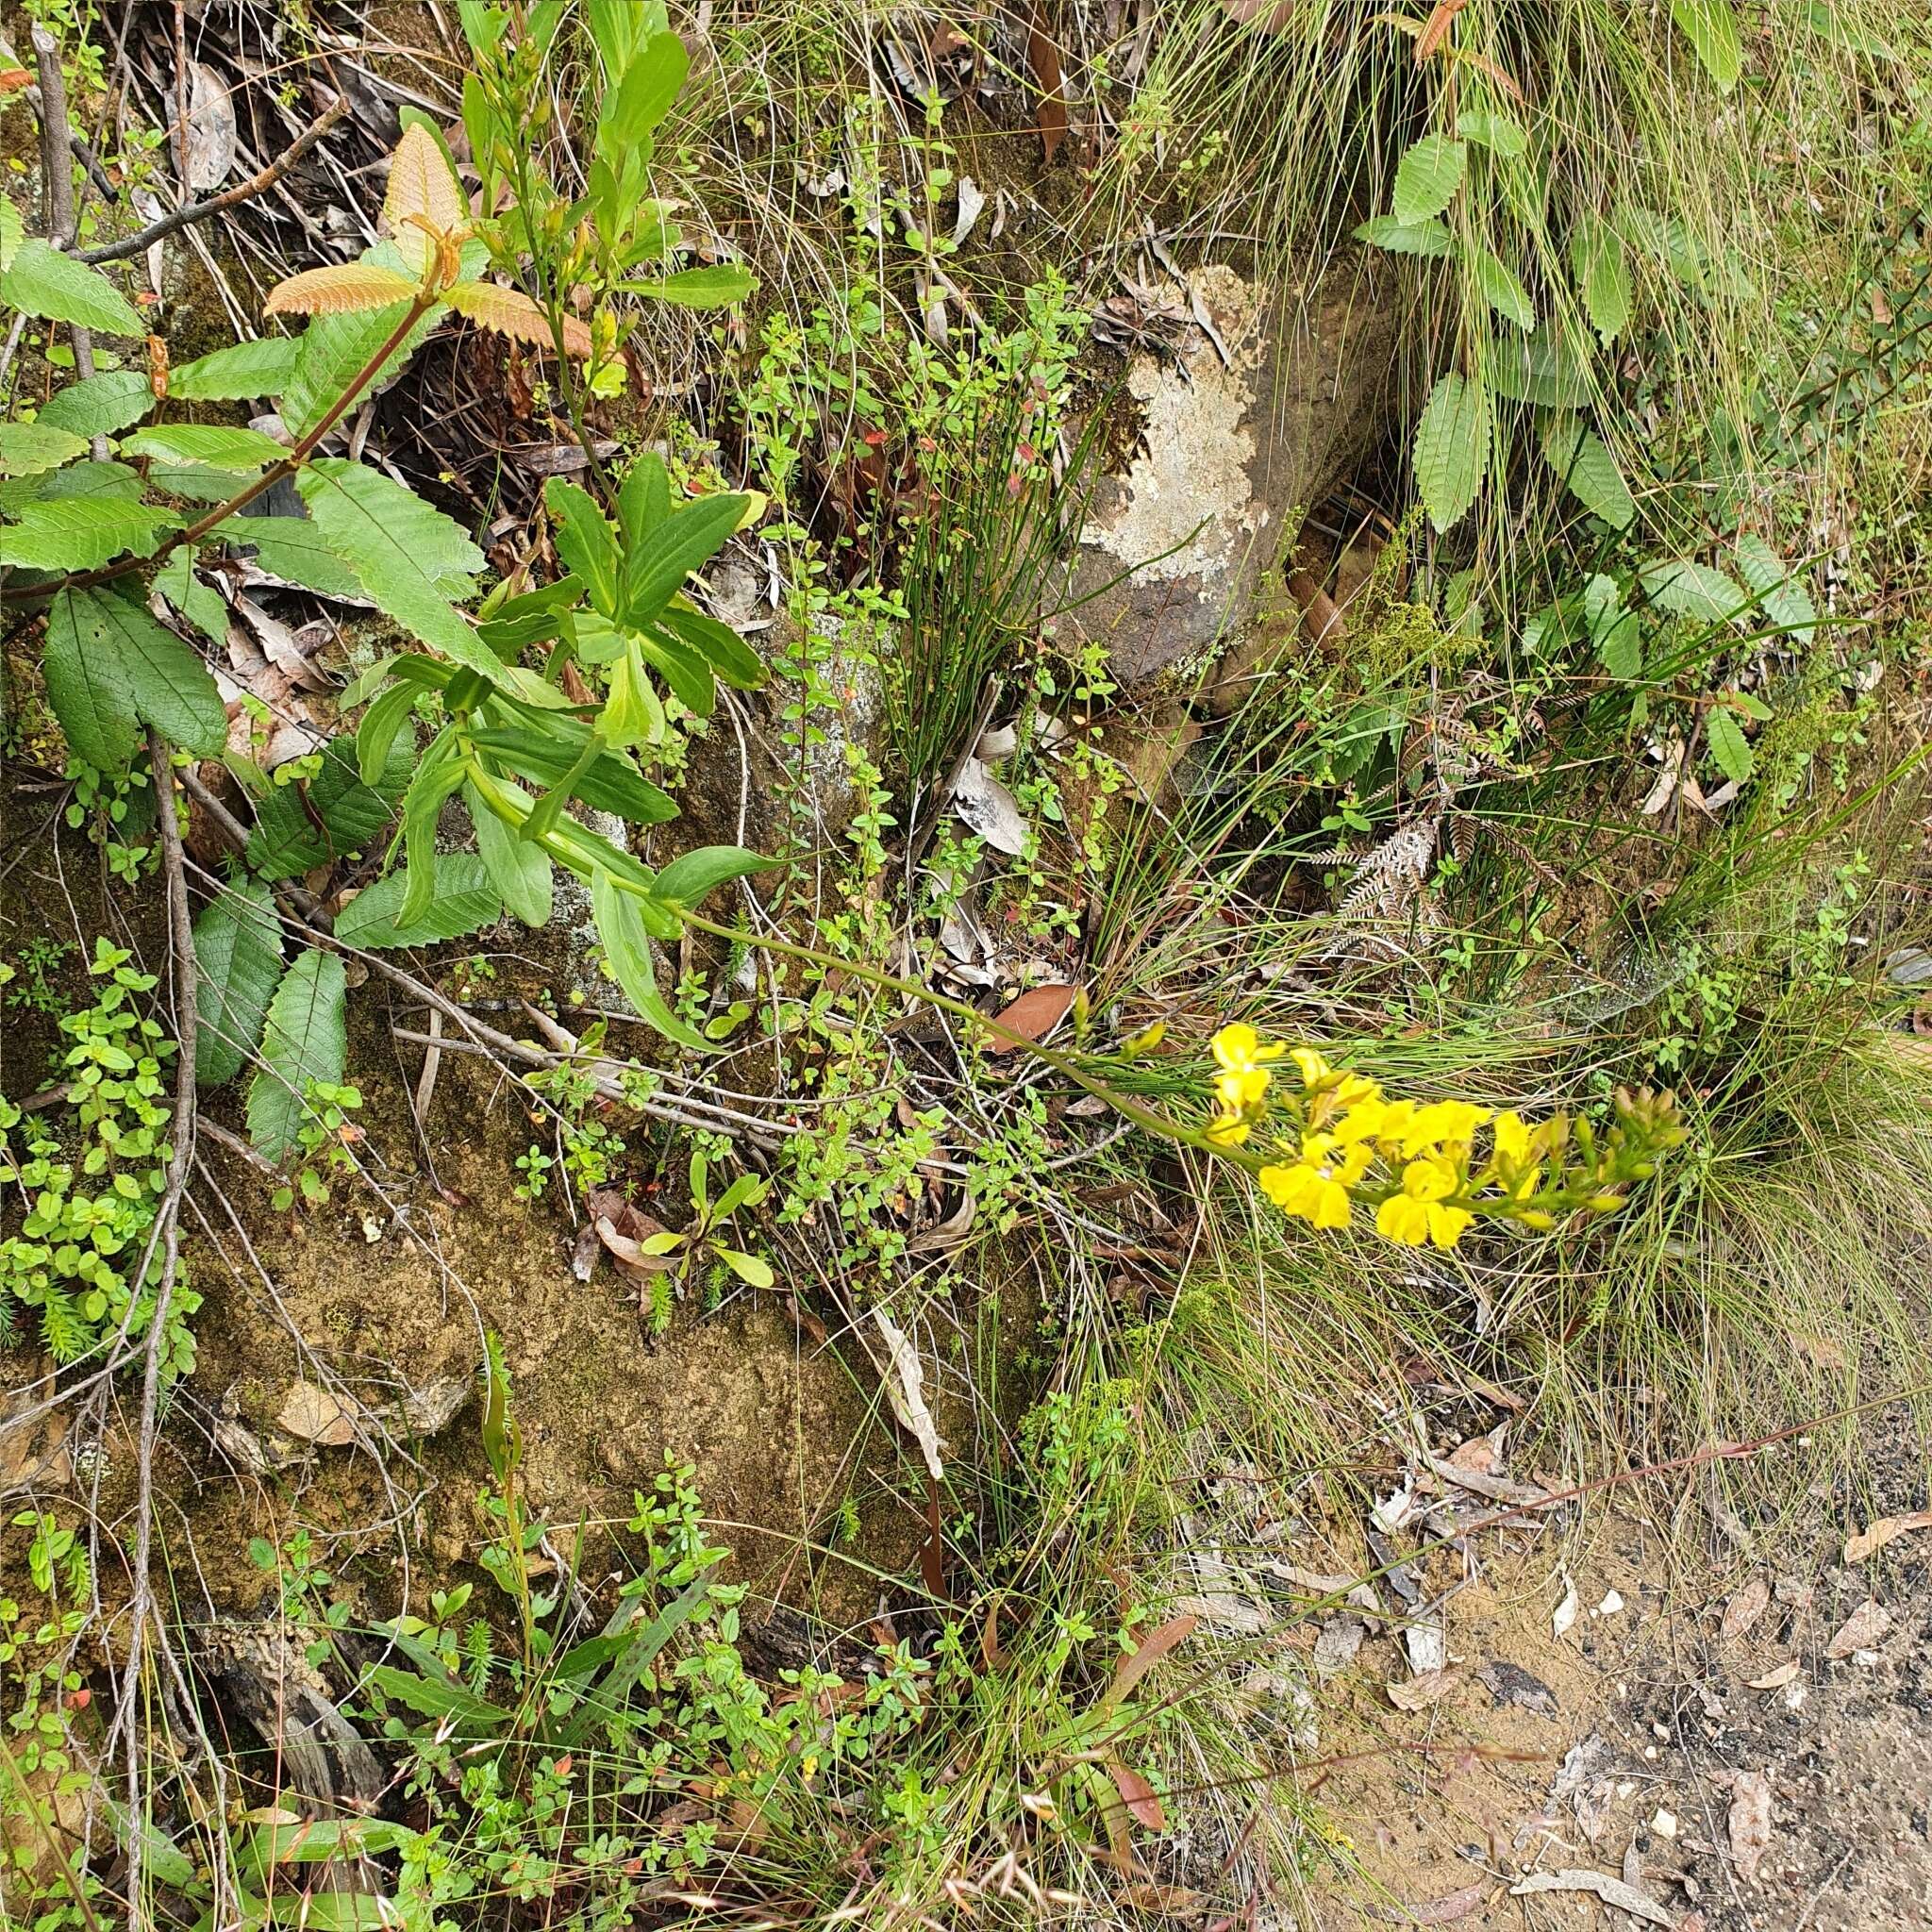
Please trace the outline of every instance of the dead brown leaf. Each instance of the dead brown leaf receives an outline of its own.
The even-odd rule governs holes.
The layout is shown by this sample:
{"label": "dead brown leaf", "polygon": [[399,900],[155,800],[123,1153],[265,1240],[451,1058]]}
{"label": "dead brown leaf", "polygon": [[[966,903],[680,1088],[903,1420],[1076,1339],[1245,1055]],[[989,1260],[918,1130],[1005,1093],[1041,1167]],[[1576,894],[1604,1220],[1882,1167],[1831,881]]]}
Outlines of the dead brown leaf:
{"label": "dead brown leaf", "polygon": [[1874,1599],[1869,1598],[1857,1607],[1828,1641],[1825,1653],[1827,1658],[1841,1659],[1859,1650],[1872,1648],[1891,1627],[1891,1614]]}
{"label": "dead brown leaf", "polygon": [[1432,1707],[1457,1688],[1465,1674],[1460,1669],[1441,1669],[1422,1674],[1406,1682],[1390,1683],[1386,1687],[1388,1697],[1397,1708],[1407,1712],[1413,1712]]}
{"label": "dead brown leaf", "polygon": [[1800,1664],[1795,1658],[1774,1668],[1761,1676],[1749,1681],[1749,1688],[1759,1690],[1772,1690],[1781,1689],[1795,1680],[1800,1672]]}
{"label": "dead brown leaf", "polygon": [[1028,32],[1027,61],[1037,92],[1036,123],[1042,143],[1043,160],[1050,165],[1067,137],[1069,119],[1059,48],[1045,25],[1039,9],[1033,11]]}
{"label": "dead brown leaf", "polygon": [[1447,42],[1457,17],[1468,4],[1468,0],[1438,0],[1416,40],[1414,58],[1417,64],[1424,63],[1441,49]]}
{"label": "dead brown leaf", "polygon": [[1154,1788],[1142,1775],[1116,1758],[1108,1757],[1107,1767],[1123,1803],[1133,1819],[1146,1830],[1157,1834],[1165,1831],[1165,1819],[1158,1796]]}
{"label": "dead brown leaf", "polygon": [[1731,1774],[1733,1800],[1727,1815],[1727,1831],[1732,1857],[1739,1877],[1748,1882],[1755,1878],[1759,1864],[1772,1840],[1773,1797],[1769,1777],[1763,1771],[1740,1772]]}
{"label": "dead brown leaf", "polygon": [[1932,1528],[1932,1509],[1878,1519],[1862,1531],[1848,1539],[1843,1549],[1843,1561],[1848,1564],[1862,1563],[1899,1536]]}
{"label": "dead brown leaf", "polygon": [[[1064,1018],[1077,997],[1078,987],[1066,983],[1048,983],[1022,992],[996,1016],[999,1025],[1026,1041],[1041,1041]],[[995,1037],[988,1047],[989,1056],[998,1056],[1019,1050],[1018,1041]]]}
{"label": "dead brown leaf", "polygon": [[325,1447],[344,1446],[355,1441],[355,1424],[351,1413],[334,1394],[299,1378],[291,1387],[276,1417],[276,1425],[290,1436]]}
{"label": "dead brown leaf", "polygon": [[1422,1926],[1441,1925],[1455,1923],[1483,1906],[1489,1898],[1493,1886],[1489,1882],[1478,1882],[1422,1905],[1407,1907],[1402,1923]]}
{"label": "dead brown leaf", "polygon": [[1741,1638],[1760,1618],[1770,1602],[1770,1587],[1762,1575],[1757,1575],[1731,1596],[1724,1611],[1720,1630],[1721,1641],[1732,1641]]}

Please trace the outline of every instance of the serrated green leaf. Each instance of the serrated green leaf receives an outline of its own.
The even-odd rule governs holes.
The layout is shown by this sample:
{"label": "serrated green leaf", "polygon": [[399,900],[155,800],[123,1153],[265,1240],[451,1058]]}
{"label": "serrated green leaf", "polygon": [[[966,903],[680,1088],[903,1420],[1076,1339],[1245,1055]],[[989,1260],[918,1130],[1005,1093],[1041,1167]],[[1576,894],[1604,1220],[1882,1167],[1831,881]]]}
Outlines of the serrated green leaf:
{"label": "serrated green leaf", "polygon": [[115,435],[148,413],[156,402],[147,374],[138,370],[120,370],[102,373],[69,385],[55,394],[41,410],[37,420],[41,425],[64,429],[85,438],[96,435]]}
{"label": "serrated green leaf", "polygon": [[[313,318],[300,339],[300,352],[280,393],[280,413],[289,432],[299,438],[314,427],[390,337],[408,308],[400,302],[380,308]],[[427,310],[395,351],[391,352],[369,386],[375,387],[406,364],[447,314],[446,306],[439,304]],[[364,260],[378,259],[382,250],[365,251]],[[399,258],[386,258],[383,265],[399,267]]]}
{"label": "serrated green leaf", "polygon": [[544,500],[556,525],[555,538],[558,554],[567,569],[581,580],[593,607],[607,618],[615,619],[619,611],[620,557],[613,530],[593,499],[582,488],[559,477],[551,477],[544,487]]}
{"label": "serrated green leaf", "polygon": [[1418,491],[1438,532],[1446,530],[1465,514],[1477,496],[1490,460],[1491,408],[1488,394],[1481,384],[1452,372],[1439,380],[1417,425],[1413,459]]}
{"label": "serrated green leaf", "polygon": [[139,504],[143,488],[141,476],[132,467],[112,459],[74,464],[68,468],[0,484],[0,512],[18,516],[29,504],[58,501],[111,501]]}
{"label": "serrated green leaf", "polygon": [[693,907],[719,885],[770,868],[776,862],[746,848],[728,845],[700,847],[676,858],[658,874],[655,891],[659,898],[681,906]]}
{"label": "serrated green leaf", "polygon": [[1779,628],[1795,632],[1809,632],[1817,624],[1816,608],[1801,578],[1791,572],[1763,540],[1754,532],[1741,533],[1736,542],[1736,558],[1744,581],[1758,597],[1766,618]]}
{"label": "serrated green leaf", "polygon": [[708,1049],[703,1036],[675,1015],[658,990],[641,908],[635,895],[623,890],[606,871],[596,870],[591,879],[593,917],[610,969],[635,1010],[666,1038],[676,1044],[700,1053]]}
{"label": "serrated green leaf", "polygon": [[454,523],[405,489],[363,466],[336,458],[314,458],[302,471],[297,484],[318,535],[354,570],[364,593],[420,641],[489,677],[501,674],[502,664],[472,626],[450,604],[448,587],[464,582],[463,569],[481,568],[482,558]]}
{"label": "serrated green leaf", "polygon": [[269,879],[291,877],[354,853],[369,852],[391,822],[396,803],[408,786],[414,764],[413,746],[402,742],[394,745],[375,785],[362,784],[352,737],[342,734],[324,746],[316,775],[303,782],[307,797],[287,784],[271,789],[258,803],[257,822],[245,854],[248,866]]}
{"label": "serrated green leaf", "polygon": [[[474,783],[465,786],[465,798],[475,829],[479,855],[489,877],[507,909],[529,928],[542,928],[552,915],[554,891],[553,862],[541,845],[523,839],[480,796]],[[489,780],[495,788],[525,796],[513,781],[498,777]]]}
{"label": "serrated green leaf", "polygon": [[326,541],[312,520],[306,516],[252,515],[243,513],[222,525],[220,533],[231,545],[255,548],[259,568],[287,582],[337,600],[367,601],[358,574]]}
{"label": "serrated green leaf", "polygon": [[1568,409],[1582,407],[1590,398],[1590,382],[1587,370],[1557,338],[1541,331],[1527,337],[1508,336],[1497,343],[1485,372],[1493,394],[1509,400],[1543,408]]}
{"label": "serrated green leaf", "polygon": [[1389,252],[1436,259],[1449,256],[1454,251],[1454,237],[1441,221],[1433,219],[1412,224],[1405,223],[1393,215],[1373,217],[1356,226],[1354,238]]}
{"label": "serrated green leaf", "polygon": [[0,197],[0,272],[4,272],[11,263],[24,239],[24,223],[18,208],[4,197]]}
{"label": "serrated green leaf", "polygon": [[1573,267],[1585,312],[1606,345],[1628,327],[1634,293],[1623,238],[1612,225],[1591,215],[1580,219],[1571,240]]}
{"label": "serrated green leaf", "polygon": [[242,401],[281,395],[293,376],[302,347],[296,338],[268,337],[221,349],[171,369],[168,381],[170,397],[198,401]]}
{"label": "serrated green leaf", "polygon": [[1641,632],[1638,615],[1624,607],[1620,586],[1609,576],[1598,573],[1588,580],[1583,594],[1583,608],[1593,648],[1610,675],[1628,681],[1641,676],[1642,670]]}
{"label": "serrated green leaf", "polygon": [[217,1086],[234,1077],[255,1050],[282,970],[282,930],[267,885],[251,877],[231,886],[207,907],[193,925],[193,941],[197,972],[196,1082],[202,1086]]}
{"label": "serrated green leaf", "polygon": [[298,1131],[308,1114],[306,1095],[310,1083],[336,1085],[342,1081],[346,1053],[345,971],[340,957],[310,949],[301,954],[284,974],[268,1008],[261,1047],[263,1065],[251,1081],[247,1103],[248,1137],[258,1152],[277,1164],[299,1146]]}
{"label": "serrated green leaf", "polygon": [[1460,139],[1481,144],[1503,159],[1518,159],[1528,150],[1527,135],[1521,125],[1507,115],[1493,111],[1471,110],[1458,115],[1455,130]]}
{"label": "serrated green leaf", "polygon": [[1462,142],[1439,133],[1423,136],[1407,150],[1398,163],[1391,208],[1396,221],[1410,227],[1443,213],[1463,183],[1468,153]]}
{"label": "serrated green leaf", "polygon": [[396,871],[356,896],[335,919],[335,934],[345,944],[371,950],[426,945],[468,935],[496,921],[503,912],[503,901],[481,857],[472,853],[435,854],[433,863],[434,897],[424,916],[406,924],[400,917],[406,891],[405,874]]}
{"label": "serrated green leaf", "polygon": [[1672,0],[1671,9],[1674,20],[1689,41],[1701,64],[1720,90],[1727,92],[1736,86],[1741,73],[1741,43],[1738,21],[1728,0]]}
{"label": "serrated green leaf", "polygon": [[754,288],[754,278],[746,269],[735,263],[723,263],[708,267],[675,272],[653,282],[630,282],[620,285],[623,292],[678,307],[702,309],[714,308],[743,301]]}
{"label": "serrated green leaf", "polygon": [[179,525],[181,519],[173,512],[116,497],[97,496],[29,503],[20,509],[17,523],[0,529],[0,564],[75,573],[95,569],[123,555],[147,556],[157,547],[163,534]]}
{"label": "serrated green leaf", "polygon": [[226,710],[211,675],[200,658],[139,603],[108,586],[58,591],[49,611],[45,663],[49,695],[70,744],[81,758],[106,771],[125,771],[139,739],[139,724],[149,724],[173,744],[204,758],[221,756],[226,739]]}
{"label": "serrated green leaf", "polygon": [[272,438],[252,429],[214,425],[159,425],[142,429],[122,440],[121,452],[125,457],[148,457],[164,462],[202,466],[234,475],[252,474],[282,459],[289,453]]}
{"label": "serrated green leaf", "polygon": [[1493,311],[1526,333],[1536,328],[1536,315],[1529,294],[1514,273],[1490,251],[1478,249],[1474,256],[1471,263],[1485,302]]}
{"label": "serrated green leaf", "polygon": [[31,316],[67,324],[115,336],[142,336],[147,330],[142,318],[109,279],[95,269],[35,238],[21,241],[5,271],[0,271],[0,301]]}
{"label": "serrated green leaf", "polygon": [[1755,765],[1754,753],[1734,712],[1723,704],[1713,703],[1706,713],[1706,739],[1711,757],[1724,776],[1740,786],[1749,780]]}
{"label": "serrated green leaf", "polygon": [[1628,529],[1637,508],[1613,455],[1600,438],[1576,416],[1561,413],[1545,418],[1541,443],[1546,459],[1566,487],[1588,509],[1617,530]]}
{"label": "serrated green leaf", "polygon": [[32,423],[13,422],[0,423],[0,476],[24,477],[49,472],[88,452],[88,438],[39,421]]}
{"label": "serrated green leaf", "polygon": [[197,553],[192,546],[182,545],[173,552],[155,575],[151,589],[164,597],[180,614],[214,644],[225,647],[227,634],[227,606],[218,591],[197,579],[193,568]]}
{"label": "serrated green leaf", "polygon": [[1661,608],[1673,614],[1706,623],[1718,623],[1734,615],[1751,601],[1747,592],[1725,572],[1689,560],[1669,560],[1646,565],[1638,575],[1647,596]]}

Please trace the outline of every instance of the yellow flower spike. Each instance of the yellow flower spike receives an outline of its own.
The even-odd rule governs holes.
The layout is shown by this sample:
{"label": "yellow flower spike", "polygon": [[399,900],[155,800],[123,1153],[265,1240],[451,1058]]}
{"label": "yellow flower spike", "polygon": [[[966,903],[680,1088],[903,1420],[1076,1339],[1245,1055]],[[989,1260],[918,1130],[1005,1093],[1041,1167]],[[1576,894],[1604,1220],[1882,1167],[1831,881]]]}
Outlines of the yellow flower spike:
{"label": "yellow flower spike", "polygon": [[1407,1245],[1422,1245],[1426,1241],[1444,1249],[1453,1248],[1474,1219],[1466,1209],[1443,1204],[1455,1190],[1457,1178],[1452,1166],[1441,1159],[1413,1159],[1404,1168],[1402,1191],[1378,1205],[1376,1227],[1387,1238]]}
{"label": "yellow flower spike", "polygon": [[1264,1043],[1255,1028],[1245,1023],[1235,1023],[1221,1028],[1210,1042],[1213,1058],[1224,1071],[1231,1073],[1252,1072],[1262,1063],[1280,1058],[1286,1050],[1279,1042]]}

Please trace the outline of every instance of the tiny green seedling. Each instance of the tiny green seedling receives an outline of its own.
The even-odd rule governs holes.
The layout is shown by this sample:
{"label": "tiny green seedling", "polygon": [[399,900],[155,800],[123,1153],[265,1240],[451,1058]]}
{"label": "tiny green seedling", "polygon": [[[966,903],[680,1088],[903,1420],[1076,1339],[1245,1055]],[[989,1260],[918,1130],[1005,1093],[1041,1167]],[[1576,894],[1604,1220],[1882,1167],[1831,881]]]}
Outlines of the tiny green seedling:
{"label": "tiny green seedling", "polygon": [[775,1275],[768,1261],[724,1243],[718,1232],[741,1208],[758,1206],[768,1194],[768,1183],[757,1174],[740,1175],[714,1203],[710,1200],[708,1163],[704,1154],[692,1154],[690,1170],[690,1189],[694,1219],[689,1227],[680,1231],[661,1231],[638,1243],[642,1255],[664,1257],[678,1255],[680,1271],[688,1268],[694,1257],[705,1251],[751,1287],[766,1290],[775,1287]]}

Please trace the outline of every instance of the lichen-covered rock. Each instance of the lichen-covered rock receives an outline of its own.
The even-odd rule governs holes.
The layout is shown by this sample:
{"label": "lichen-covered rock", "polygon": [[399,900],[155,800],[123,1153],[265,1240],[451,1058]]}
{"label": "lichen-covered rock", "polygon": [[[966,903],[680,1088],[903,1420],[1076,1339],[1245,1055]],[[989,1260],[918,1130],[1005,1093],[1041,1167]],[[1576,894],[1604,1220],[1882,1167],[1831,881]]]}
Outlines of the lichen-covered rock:
{"label": "lichen-covered rock", "polygon": [[1378,429],[1393,367],[1394,333],[1386,294],[1353,257],[1308,287],[1272,296],[1224,265],[1205,265],[1190,275],[1192,306],[1212,326],[1194,325],[1174,358],[1137,357],[1124,384],[1139,417],[1139,435],[1124,469],[1100,479],[1090,506],[1057,631],[1064,642],[1103,641],[1115,677],[1129,690],[1207,658],[1213,645],[1249,622],[1267,574],[1281,561],[1293,511],[1317,500],[1363,456]]}

